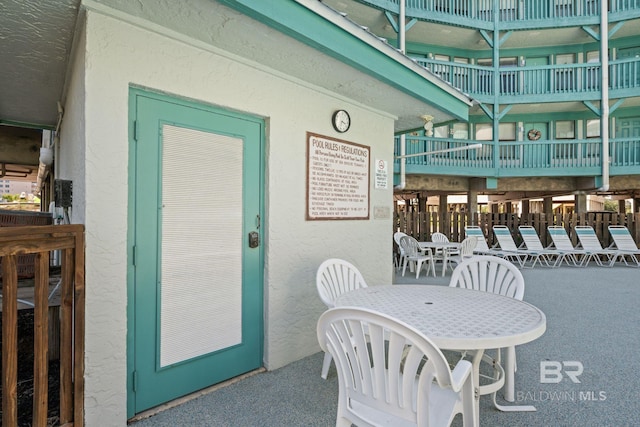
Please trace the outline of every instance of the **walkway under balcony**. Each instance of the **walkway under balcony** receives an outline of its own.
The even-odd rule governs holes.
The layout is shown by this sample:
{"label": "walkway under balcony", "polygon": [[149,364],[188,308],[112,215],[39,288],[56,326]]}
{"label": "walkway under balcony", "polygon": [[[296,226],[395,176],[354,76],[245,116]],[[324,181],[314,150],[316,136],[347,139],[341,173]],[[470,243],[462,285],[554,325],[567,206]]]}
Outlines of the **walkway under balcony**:
{"label": "walkway under balcony", "polygon": [[[585,268],[538,268],[522,270],[526,284],[524,300],[540,308],[547,316],[547,330],[541,338],[517,348],[516,403],[536,406],[537,412],[498,412],[487,395],[481,399],[480,422],[482,426],[598,426],[633,425],[637,419],[637,404],[629,400],[633,390],[640,388],[640,378],[631,359],[640,345],[640,336],[628,326],[640,323],[640,314],[636,303],[640,297],[640,287],[637,282],[638,269],[626,267],[604,268],[593,266]],[[323,354],[318,353],[270,373],[261,371],[248,377],[206,390],[162,408],[167,410],[131,424],[132,427],[158,427],[182,425],[197,426],[334,426],[337,407],[338,382],[333,366],[326,381],[320,378]],[[450,273],[443,277],[395,276],[396,283],[417,283],[447,285]],[[541,362],[553,362],[566,367],[556,375],[540,376]],[[583,367],[582,373],[578,374],[577,367]],[[574,374],[579,383],[567,374]]]}

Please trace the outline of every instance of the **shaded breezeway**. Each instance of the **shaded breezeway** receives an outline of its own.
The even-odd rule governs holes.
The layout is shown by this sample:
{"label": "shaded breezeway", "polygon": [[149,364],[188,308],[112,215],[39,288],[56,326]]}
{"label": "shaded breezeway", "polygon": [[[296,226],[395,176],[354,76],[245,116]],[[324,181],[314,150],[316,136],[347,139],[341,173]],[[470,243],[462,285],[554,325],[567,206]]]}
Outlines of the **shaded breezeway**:
{"label": "shaded breezeway", "polygon": [[[592,266],[585,268],[539,268],[522,270],[526,283],[525,300],[542,309],[547,317],[547,330],[541,338],[517,348],[516,403],[537,406],[537,412],[523,413],[519,412],[507,413],[496,411],[487,395],[481,399],[480,422],[485,426],[615,426],[640,424],[638,391],[640,387],[640,373],[637,361],[637,351],[640,347],[640,312],[637,305],[640,300],[640,269],[625,267],[606,268]],[[317,353],[275,371],[258,373],[134,423],[135,427],[188,426],[329,426],[335,424],[338,383],[333,366],[326,381],[320,378],[322,354]],[[396,283],[447,284],[450,273],[445,277],[396,277]],[[549,366],[541,374],[541,363]],[[580,366],[583,372],[577,375]]]}

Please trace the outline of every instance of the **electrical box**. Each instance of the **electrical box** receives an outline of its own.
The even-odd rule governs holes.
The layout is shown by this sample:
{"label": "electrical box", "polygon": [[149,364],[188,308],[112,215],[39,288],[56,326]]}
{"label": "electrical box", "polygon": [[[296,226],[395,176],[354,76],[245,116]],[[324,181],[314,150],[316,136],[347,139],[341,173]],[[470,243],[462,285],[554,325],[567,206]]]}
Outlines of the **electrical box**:
{"label": "electrical box", "polygon": [[72,181],[68,180],[54,180],[54,191],[55,205],[56,207],[69,208],[72,206]]}

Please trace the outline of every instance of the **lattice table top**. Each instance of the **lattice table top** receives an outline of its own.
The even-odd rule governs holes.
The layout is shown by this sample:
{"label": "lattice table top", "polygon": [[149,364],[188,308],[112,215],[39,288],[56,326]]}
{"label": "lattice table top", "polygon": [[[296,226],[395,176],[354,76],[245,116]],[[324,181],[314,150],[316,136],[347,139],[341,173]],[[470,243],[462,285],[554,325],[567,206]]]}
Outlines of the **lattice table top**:
{"label": "lattice table top", "polygon": [[337,299],[336,306],[351,306],[369,308],[392,316],[418,329],[442,349],[457,350],[471,350],[509,347],[531,341],[542,335],[546,329],[546,318],[542,311],[530,304],[515,299],[486,292],[441,286],[417,285],[390,285],[369,287],[346,293]]}

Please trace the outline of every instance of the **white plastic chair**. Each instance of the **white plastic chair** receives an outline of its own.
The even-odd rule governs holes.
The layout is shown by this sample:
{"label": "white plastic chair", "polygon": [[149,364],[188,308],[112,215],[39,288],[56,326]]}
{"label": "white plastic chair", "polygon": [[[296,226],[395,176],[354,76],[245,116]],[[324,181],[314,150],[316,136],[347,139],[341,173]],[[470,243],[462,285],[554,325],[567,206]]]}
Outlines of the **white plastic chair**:
{"label": "white plastic chair", "polygon": [[332,354],[338,371],[339,389],[336,425],[344,427],[354,424],[360,426],[449,426],[457,414],[462,414],[464,426],[476,426],[472,364],[468,361],[461,359],[451,371],[442,352],[425,336],[409,325],[391,317],[372,310],[352,307],[339,307],[324,312],[317,323],[317,338],[322,349]]}
{"label": "white plastic chair", "polygon": [[[638,248],[629,231],[624,225],[609,225],[608,230],[613,240],[613,242],[609,248],[614,248],[619,252],[614,262],[618,259],[622,261],[628,266],[640,267],[640,261],[636,255],[640,255],[640,248]],[[630,265],[627,258],[635,264],[636,265]]]}
{"label": "white plastic chair", "polygon": [[404,276],[408,264],[413,263],[417,279],[424,264],[427,263],[427,277],[430,271],[432,271],[434,278],[436,274],[433,255],[429,248],[420,248],[419,243],[416,239],[407,235],[400,238],[400,245],[404,253],[404,260],[402,270],[402,276]]}
{"label": "white plastic chair", "polygon": [[[341,295],[352,290],[368,287],[365,281],[359,270],[353,264],[341,259],[332,258],[324,261],[319,267],[316,274],[316,284],[319,296],[325,305],[329,308],[334,308],[336,299]],[[321,376],[323,379],[327,379],[328,372],[332,359],[330,353],[325,352]]]}
{"label": "white plastic chair", "polygon": [[477,244],[477,238],[474,236],[465,238],[461,243],[460,249],[457,255],[450,255],[448,259],[449,266],[451,263],[460,264],[463,260],[474,256],[474,250]]}
{"label": "white plastic chair", "polygon": [[[505,259],[488,255],[478,255],[462,261],[453,271],[449,286],[493,293],[519,300],[523,300],[525,287],[524,277],[516,265]],[[505,399],[513,402],[515,393],[514,380],[514,374],[516,369],[515,352],[515,347],[508,347],[504,366],[505,378]],[[500,363],[501,354],[500,349],[497,349],[497,359]],[[490,316],[491,312],[486,314]],[[495,393],[493,397],[495,402]]]}
{"label": "white plastic chair", "polygon": [[[450,256],[454,256],[459,254],[459,249],[442,248],[440,249],[435,249],[433,253],[434,261],[441,261],[443,265],[442,271],[442,275],[444,276],[447,268],[448,262]],[[444,233],[438,232],[434,232],[431,236],[431,241],[439,243],[449,243],[450,241],[448,237]]]}
{"label": "white plastic chair", "polygon": [[[401,237],[408,235],[404,232],[398,231],[396,232],[395,232],[393,237],[395,242],[398,247],[398,257],[397,261],[396,270],[400,270],[398,269],[403,265],[405,256],[404,257],[404,252],[401,246],[400,245],[400,241]],[[395,256],[394,259],[396,259]]]}

